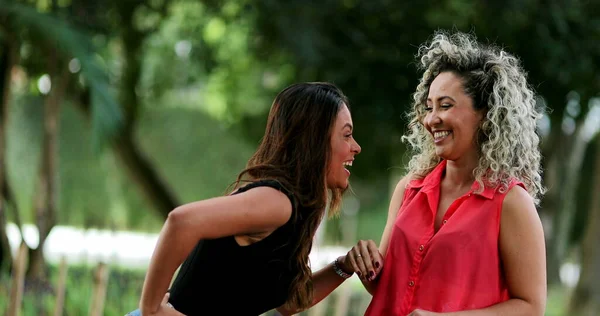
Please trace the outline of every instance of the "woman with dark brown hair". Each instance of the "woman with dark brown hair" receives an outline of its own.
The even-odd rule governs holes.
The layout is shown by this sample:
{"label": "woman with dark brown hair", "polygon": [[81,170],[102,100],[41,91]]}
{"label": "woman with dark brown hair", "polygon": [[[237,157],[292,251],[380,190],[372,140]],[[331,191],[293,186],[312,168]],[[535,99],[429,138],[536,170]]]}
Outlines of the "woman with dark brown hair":
{"label": "woman with dark brown hair", "polygon": [[[191,203],[178,207],[170,213],[162,229],[147,272],[140,303],[140,309],[130,314],[157,315],[258,315],[275,308],[285,314],[295,313],[318,302],[339,285],[347,275],[334,263],[312,274],[308,260],[314,236],[328,203],[332,211],[338,210],[342,194],[347,187],[350,173],[347,169],[361,149],[352,136],[353,127],[348,100],[338,88],[328,83],[303,83],[293,85],[281,91],[274,101],[269,114],[265,134],[259,147],[237,179],[234,190],[230,195]],[[181,268],[167,295],[167,291],[173,275],[183,261]]]}

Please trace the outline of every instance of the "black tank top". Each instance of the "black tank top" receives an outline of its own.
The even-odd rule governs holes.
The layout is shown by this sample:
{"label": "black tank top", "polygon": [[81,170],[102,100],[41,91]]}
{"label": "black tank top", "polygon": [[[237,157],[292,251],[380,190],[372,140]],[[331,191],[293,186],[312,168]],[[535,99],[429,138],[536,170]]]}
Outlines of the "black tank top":
{"label": "black tank top", "polygon": [[247,246],[240,246],[232,236],[200,241],[184,262],[170,290],[170,303],[179,311],[187,316],[206,315],[259,315],[282,305],[287,301],[290,285],[297,272],[293,264],[292,252],[298,235],[294,227],[295,197],[278,182],[273,180],[261,180],[242,187],[235,194],[260,186],[267,186],[280,190],[290,198],[293,207],[291,219],[262,240]]}

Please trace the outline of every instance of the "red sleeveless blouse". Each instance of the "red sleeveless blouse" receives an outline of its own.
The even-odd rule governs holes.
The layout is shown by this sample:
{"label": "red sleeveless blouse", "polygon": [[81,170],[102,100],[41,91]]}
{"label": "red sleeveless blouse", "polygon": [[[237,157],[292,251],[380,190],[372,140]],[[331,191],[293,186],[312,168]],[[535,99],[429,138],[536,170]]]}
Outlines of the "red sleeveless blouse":
{"label": "red sleeveless blouse", "polygon": [[447,210],[438,232],[434,234],[434,221],[439,202],[440,182],[447,163],[444,159],[426,178],[410,181],[407,185],[401,207],[393,229],[384,262],[384,266],[375,289],[373,297],[365,315],[374,316],[406,315],[417,308],[434,312],[450,312],[483,308],[508,300],[509,296],[503,273],[499,249],[500,218],[503,200],[507,192],[515,185],[524,185],[517,181],[512,181],[505,193],[496,188],[485,188],[481,193],[476,193],[478,186],[476,181],[468,193],[454,201]]}

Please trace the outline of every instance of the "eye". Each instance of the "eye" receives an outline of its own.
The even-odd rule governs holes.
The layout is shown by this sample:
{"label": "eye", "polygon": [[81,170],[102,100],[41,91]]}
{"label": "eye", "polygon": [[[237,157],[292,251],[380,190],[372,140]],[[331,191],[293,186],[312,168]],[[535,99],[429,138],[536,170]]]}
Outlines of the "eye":
{"label": "eye", "polygon": [[433,107],[427,106],[423,108],[425,109],[424,110],[427,112],[428,112],[432,111]]}
{"label": "eye", "polygon": [[447,108],[445,109],[452,107],[452,104],[447,103],[443,103],[441,106],[443,108]]}
{"label": "eye", "polygon": [[349,138],[353,136],[353,135],[354,134],[350,133],[343,136],[346,138]]}

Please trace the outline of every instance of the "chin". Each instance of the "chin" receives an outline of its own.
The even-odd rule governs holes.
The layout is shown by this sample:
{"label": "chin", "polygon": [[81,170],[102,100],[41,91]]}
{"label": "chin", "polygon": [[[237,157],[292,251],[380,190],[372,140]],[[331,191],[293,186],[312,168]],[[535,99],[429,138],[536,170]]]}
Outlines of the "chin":
{"label": "chin", "polygon": [[440,158],[445,160],[449,160],[450,156],[448,153],[449,152],[441,151],[436,151],[436,155]]}
{"label": "chin", "polygon": [[349,183],[347,179],[346,181],[342,182],[337,188],[342,190],[346,190],[349,186]]}
{"label": "chin", "polygon": [[349,184],[349,183],[347,180],[342,182],[329,183],[328,185],[328,189],[332,190],[337,189],[345,190],[348,188]]}

